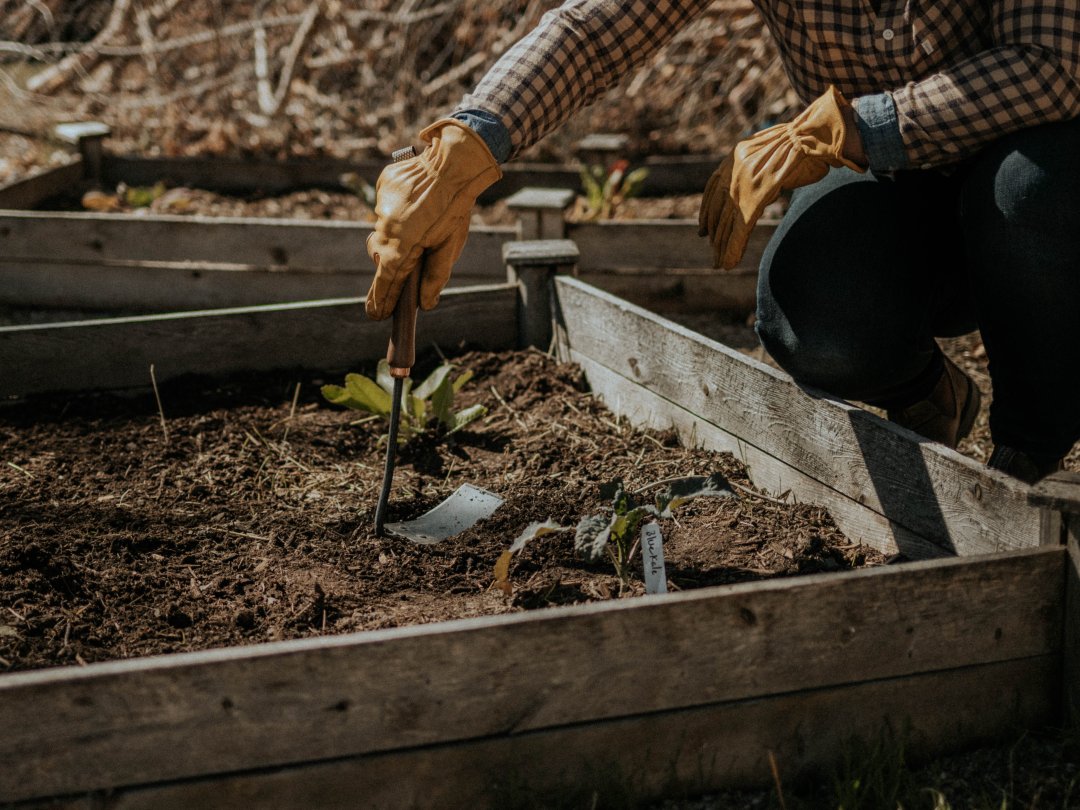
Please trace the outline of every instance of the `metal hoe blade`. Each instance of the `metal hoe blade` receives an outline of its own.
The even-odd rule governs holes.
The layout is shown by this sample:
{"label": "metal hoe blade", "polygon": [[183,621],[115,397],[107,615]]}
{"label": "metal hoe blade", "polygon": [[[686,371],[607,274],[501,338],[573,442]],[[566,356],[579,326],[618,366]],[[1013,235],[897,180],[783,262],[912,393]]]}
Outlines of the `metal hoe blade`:
{"label": "metal hoe blade", "polygon": [[432,545],[468,529],[477,522],[491,515],[504,501],[499,496],[469,484],[462,484],[457,490],[429,511],[414,520],[387,524],[383,527],[387,533],[402,537],[422,545]]}

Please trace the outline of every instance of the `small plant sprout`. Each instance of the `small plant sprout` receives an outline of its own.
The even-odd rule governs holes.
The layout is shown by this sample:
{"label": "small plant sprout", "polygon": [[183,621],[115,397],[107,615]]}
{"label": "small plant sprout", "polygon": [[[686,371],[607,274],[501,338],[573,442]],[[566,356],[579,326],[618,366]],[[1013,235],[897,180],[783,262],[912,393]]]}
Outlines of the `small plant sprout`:
{"label": "small plant sprout", "polygon": [[675,509],[688,501],[700,497],[733,497],[734,493],[725,478],[719,472],[709,476],[694,476],[678,478],[667,482],[665,487],[657,492],[652,503],[638,503],[630,492],[625,489],[621,480],[601,486],[601,496],[611,500],[611,515],[599,514],[585,517],[578,524],[575,531],[575,549],[587,562],[597,562],[607,553],[610,557],[620,580],[625,587],[629,577],[628,565],[635,551],[641,522],[648,517],[660,520],[673,518]]}
{"label": "small plant sprout", "polygon": [[[402,393],[403,403],[399,428],[399,442],[403,443],[426,429],[432,418],[447,435],[455,433],[486,414],[486,407],[479,404],[460,410],[454,410],[454,397],[472,377],[472,372],[467,370],[455,378],[451,376],[453,365],[446,362],[437,368],[422,382],[414,387],[411,379],[405,379]],[[374,380],[359,374],[352,373],[345,375],[344,386],[324,385],[321,389],[324,398],[331,403],[389,419],[392,405],[393,381],[387,361],[383,359],[379,362]]]}
{"label": "small plant sprout", "polygon": [[623,159],[614,162],[607,172],[598,164],[582,169],[580,175],[585,203],[584,209],[580,214],[580,218],[585,221],[601,219],[610,219],[623,201],[638,194],[648,173],[647,169],[642,167],[628,172],[629,162]]}
{"label": "small plant sprout", "polygon": [[723,475],[716,473],[708,476],[690,476],[671,479],[649,485],[643,491],[664,484],[651,503],[638,503],[633,494],[619,480],[601,486],[601,495],[611,503],[610,512],[591,515],[582,518],[575,527],[564,527],[552,521],[531,524],[500,557],[495,566],[495,586],[509,596],[513,591],[509,579],[509,567],[513,554],[519,552],[531,540],[551,533],[574,531],[574,548],[587,562],[596,563],[608,554],[624,589],[629,580],[629,564],[636,551],[641,524],[647,518],[658,520],[672,519],[677,508],[690,500],[701,497],[734,497],[735,493]]}

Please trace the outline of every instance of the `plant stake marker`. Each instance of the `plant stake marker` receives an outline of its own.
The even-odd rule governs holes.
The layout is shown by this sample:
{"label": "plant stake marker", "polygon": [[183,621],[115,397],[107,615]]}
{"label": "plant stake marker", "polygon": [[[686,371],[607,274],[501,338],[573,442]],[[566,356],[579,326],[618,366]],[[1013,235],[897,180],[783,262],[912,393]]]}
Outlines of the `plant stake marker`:
{"label": "plant stake marker", "polygon": [[667,593],[666,576],[663,545],[663,538],[659,524],[655,521],[649,521],[642,526],[640,539],[642,552],[646,594],[656,594]]}

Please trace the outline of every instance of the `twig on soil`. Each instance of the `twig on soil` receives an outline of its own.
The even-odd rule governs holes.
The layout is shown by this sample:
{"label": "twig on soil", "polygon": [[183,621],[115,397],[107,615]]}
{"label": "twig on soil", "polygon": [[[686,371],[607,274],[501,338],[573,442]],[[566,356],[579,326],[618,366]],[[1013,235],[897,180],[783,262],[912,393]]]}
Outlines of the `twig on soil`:
{"label": "twig on soil", "polygon": [[239,532],[228,529],[220,528],[216,530],[226,534],[267,542],[271,542],[271,538],[257,535],[251,533]]}
{"label": "twig on soil", "polygon": [[490,389],[497,400],[513,417],[517,423],[523,430],[527,431],[528,427],[516,410],[512,408],[500,394],[493,384]]}
{"label": "twig on soil", "polygon": [[163,410],[162,402],[156,380],[154,363],[150,363],[150,375],[154,393],[159,413],[160,422],[166,444],[168,444],[170,439]]}
{"label": "twig on soil", "polygon": [[17,464],[13,462],[7,461],[7,465],[27,476],[29,478],[33,479],[36,477],[31,473]]}
{"label": "twig on soil", "polygon": [[771,771],[777,791],[777,795],[781,810],[786,810],[786,805],[783,793],[781,780],[777,763],[773,753],[771,750],[767,752]]}
{"label": "twig on soil", "polygon": [[[727,483],[732,487],[750,496],[781,505],[787,505],[787,501],[780,498],[769,496],[746,487],[730,481]],[[785,494],[791,494],[788,490]]]}
{"label": "twig on soil", "polygon": [[283,431],[282,442],[286,441],[291,424],[296,412],[301,387],[301,383],[297,382],[294,392],[289,414],[287,418],[284,433]]}

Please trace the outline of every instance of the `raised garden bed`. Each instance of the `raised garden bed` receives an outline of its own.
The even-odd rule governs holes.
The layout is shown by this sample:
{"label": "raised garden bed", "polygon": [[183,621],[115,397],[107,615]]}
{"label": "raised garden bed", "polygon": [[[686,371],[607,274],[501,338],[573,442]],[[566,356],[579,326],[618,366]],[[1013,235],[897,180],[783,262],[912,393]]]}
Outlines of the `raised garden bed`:
{"label": "raised garden bed", "polygon": [[[620,420],[679,433],[687,446],[732,451],[764,491],[825,507],[851,540],[924,561],[449,622],[0,676],[0,712],[8,719],[0,797],[26,800],[109,789],[111,806],[347,806],[361,796],[367,806],[505,806],[508,793],[595,783],[597,772],[627,775],[642,796],[768,780],[770,751],[787,775],[822,765],[853,734],[872,737],[885,724],[908,724],[921,752],[934,753],[1023,727],[1059,721],[1076,686],[1077,606],[1075,483],[1067,476],[1043,488],[1039,507],[1027,504],[1032,490],[851,406],[799,389],[780,373],[571,278],[547,279],[550,265],[567,265],[571,252],[561,244],[508,250],[516,285],[448,291],[440,308],[421,319],[421,339],[450,347],[463,338],[500,352],[523,342],[546,346],[545,332]],[[57,390],[146,387],[151,362],[162,385],[192,372],[220,376],[255,371],[354,368],[385,350],[386,327],[363,321],[358,300],[0,329],[5,396]],[[1072,556],[1061,544],[1063,525],[1072,535]]]}
{"label": "raised garden bed", "polygon": [[[329,161],[286,163],[125,158],[102,152],[99,135],[81,138],[82,159],[0,190],[0,228],[0,304],[123,312],[248,305],[349,296],[362,293],[372,269],[362,245],[371,228],[363,206],[341,193],[340,175],[351,171],[373,182],[382,166]],[[573,238],[581,251],[577,271],[583,280],[659,312],[723,311],[744,317],[753,310],[757,261],[776,223],[764,222],[757,228],[741,267],[721,274],[711,269],[711,254],[693,218],[641,218],[593,222],[566,222],[565,214],[578,184],[578,167],[507,166],[506,176],[483,200],[498,201],[498,214],[479,217],[495,224],[475,224],[450,283],[459,286],[503,281],[499,255],[503,243],[516,239]],[[175,206],[134,214],[31,210],[65,194],[77,201],[83,189],[99,183],[110,190],[122,182],[134,187],[160,183],[197,189],[175,204],[209,212],[231,211],[233,216],[180,215]],[[652,160],[645,193],[699,193],[717,161],[713,158]],[[217,199],[211,193],[256,195],[262,202]],[[321,213],[297,219],[298,206]],[[645,215],[656,208],[657,200],[643,201]]]}
{"label": "raised garden bed", "polygon": [[469,353],[455,361],[476,376],[456,405],[485,404],[489,417],[449,439],[421,436],[404,445],[390,520],[415,518],[467,480],[507,499],[495,516],[433,549],[373,534],[373,511],[381,481],[380,459],[386,425],[331,406],[319,396],[318,380],[278,374],[211,387],[181,380],[159,392],[170,416],[162,426],[154,398],[60,397],[0,413],[0,453],[12,462],[0,471],[0,492],[9,505],[0,518],[0,590],[7,636],[0,638],[0,665],[9,671],[419,623],[643,594],[644,584],[636,565],[621,582],[610,560],[585,565],[575,553],[572,534],[535,539],[515,558],[508,595],[492,587],[497,559],[529,524],[551,520],[570,527],[587,515],[605,512],[600,486],[618,480],[647,499],[658,482],[682,475],[724,474],[737,495],[686,506],[664,528],[669,587],[677,590],[880,564],[884,556],[843,537],[820,507],[784,502],[750,491],[744,470],[729,456],[679,446],[674,435],[635,431],[587,395],[581,371],[534,352]]}

